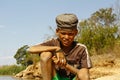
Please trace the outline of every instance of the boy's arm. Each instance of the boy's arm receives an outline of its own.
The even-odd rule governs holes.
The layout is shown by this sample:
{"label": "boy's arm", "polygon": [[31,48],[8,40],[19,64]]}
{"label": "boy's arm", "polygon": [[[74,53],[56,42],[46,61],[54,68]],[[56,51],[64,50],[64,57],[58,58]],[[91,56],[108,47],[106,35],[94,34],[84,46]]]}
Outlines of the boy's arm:
{"label": "boy's arm", "polygon": [[60,66],[61,67],[63,67],[71,72],[71,73],[79,75],[79,73],[83,73],[83,71],[85,75],[86,74],[87,76],[89,69],[85,68],[78,69],[72,66],[67,63],[66,64],[61,66],[61,65],[58,64],[58,59],[55,57],[52,58],[52,59],[54,63]]}
{"label": "boy's arm", "polygon": [[60,61],[54,56],[53,55],[52,59],[54,63],[60,67],[63,67],[71,72],[75,74],[78,74],[76,73],[80,70],[70,65],[66,62],[61,65],[62,64],[58,62]]}
{"label": "boy's arm", "polygon": [[65,68],[71,72],[71,73],[76,74],[78,73],[79,69],[76,68],[68,64],[66,64]]}
{"label": "boy's arm", "polygon": [[59,47],[53,46],[46,46],[37,45],[29,47],[27,51],[32,53],[35,54],[33,53],[38,53],[50,51],[56,51],[60,49]]}
{"label": "boy's arm", "polygon": [[70,71],[70,72],[79,76],[89,75],[89,69],[88,68],[84,68],[78,69],[68,64],[66,64],[65,68]]}
{"label": "boy's arm", "polygon": [[66,60],[64,56],[64,53],[62,51],[60,47],[54,46],[46,46],[36,45],[34,46],[29,47],[27,51],[33,54],[40,54],[42,52],[49,52],[54,51],[53,54],[55,56],[56,56],[60,63],[61,63],[64,58],[64,60],[65,62]]}

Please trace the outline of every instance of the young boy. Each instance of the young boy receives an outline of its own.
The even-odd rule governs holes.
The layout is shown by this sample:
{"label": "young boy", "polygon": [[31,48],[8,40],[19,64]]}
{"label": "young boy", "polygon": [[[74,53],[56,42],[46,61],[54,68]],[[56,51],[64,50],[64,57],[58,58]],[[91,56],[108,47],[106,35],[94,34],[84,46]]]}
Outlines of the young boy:
{"label": "young boy", "polygon": [[89,73],[89,68],[91,68],[91,63],[88,52],[86,46],[82,44],[75,41],[74,40],[74,39],[78,32],[77,28],[78,20],[78,19],[75,14],[71,14],[72,13],[68,14],[62,14],[57,16],[56,19],[57,28],[56,30],[56,34],[58,37],[57,39],[53,39],[46,42],[42,43],[38,45],[32,46],[29,48],[29,52],[34,53],[40,53],[40,59],[42,74],[43,80],[90,80]]}

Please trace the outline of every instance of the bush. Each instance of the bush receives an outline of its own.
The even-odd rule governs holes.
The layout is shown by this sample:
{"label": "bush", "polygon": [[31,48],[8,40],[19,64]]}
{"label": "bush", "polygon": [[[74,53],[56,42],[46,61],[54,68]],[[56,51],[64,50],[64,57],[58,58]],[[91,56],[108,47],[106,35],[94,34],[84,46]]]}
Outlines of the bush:
{"label": "bush", "polygon": [[[89,26],[85,28],[81,28],[81,32],[79,33],[81,34],[79,38],[78,36],[78,42],[82,43],[86,45],[90,51],[93,51],[94,48],[94,51],[98,54],[100,54],[104,52],[104,49],[113,48],[113,47],[115,43],[116,39],[114,35],[114,34],[117,30],[117,27],[104,27],[100,26],[94,27]],[[92,53],[91,54],[92,56]]]}

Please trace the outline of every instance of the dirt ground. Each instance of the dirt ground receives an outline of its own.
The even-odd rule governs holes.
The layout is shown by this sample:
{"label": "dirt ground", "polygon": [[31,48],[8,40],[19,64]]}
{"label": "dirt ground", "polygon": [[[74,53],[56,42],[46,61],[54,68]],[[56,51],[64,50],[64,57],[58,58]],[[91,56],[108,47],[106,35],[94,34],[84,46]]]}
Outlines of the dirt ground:
{"label": "dirt ground", "polygon": [[102,54],[104,55],[100,55],[92,56],[91,59],[93,64],[93,68],[90,69],[90,76],[91,80],[120,80],[120,55],[112,54]]}

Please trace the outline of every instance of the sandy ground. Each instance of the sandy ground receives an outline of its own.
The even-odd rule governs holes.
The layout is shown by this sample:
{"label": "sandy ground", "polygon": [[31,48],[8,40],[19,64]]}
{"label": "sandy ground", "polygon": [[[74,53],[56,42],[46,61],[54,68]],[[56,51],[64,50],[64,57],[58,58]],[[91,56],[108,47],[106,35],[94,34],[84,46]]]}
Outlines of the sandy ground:
{"label": "sandy ground", "polygon": [[120,80],[120,57],[117,55],[109,54],[105,54],[103,55],[99,55],[91,57],[93,64],[93,68],[90,69],[90,74],[91,80]]}
{"label": "sandy ground", "polygon": [[115,74],[115,75],[103,77],[96,79],[94,80],[120,80],[120,74]]}

